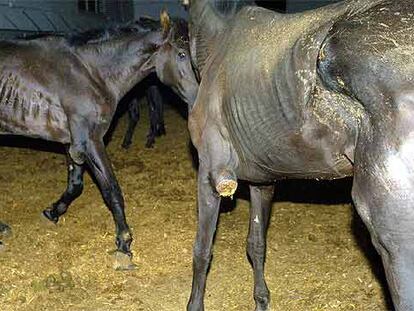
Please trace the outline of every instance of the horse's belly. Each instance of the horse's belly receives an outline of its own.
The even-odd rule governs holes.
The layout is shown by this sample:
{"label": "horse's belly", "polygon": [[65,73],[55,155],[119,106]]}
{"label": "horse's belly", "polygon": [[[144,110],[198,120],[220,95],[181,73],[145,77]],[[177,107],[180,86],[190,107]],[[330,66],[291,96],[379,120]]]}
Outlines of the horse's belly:
{"label": "horse's belly", "polygon": [[310,179],[337,179],[353,175],[353,166],[351,161],[343,154],[327,146],[321,146],[318,150],[305,147],[306,144],[299,148],[293,144],[276,149],[272,152],[256,154],[252,157],[240,159],[239,176],[243,179],[259,182],[264,182],[274,180],[287,178]]}
{"label": "horse's belly", "polygon": [[244,117],[239,125],[232,127],[233,123],[229,123],[234,145],[240,160],[241,171],[246,179],[260,181],[283,178],[312,178],[329,179],[342,178],[353,174],[353,157],[356,135],[357,121],[359,113],[355,113],[358,107],[347,97],[316,87],[314,91],[314,95],[306,108],[292,121],[288,119],[276,108],[268,109],[263,113],[249,113],[249,117]]}
{"label": "horse's belly", "polygon": [[30,137],[41,138],[46,140],[67,143],[70,141],[70,134],[68,128],[68,123],[66,115],[60,106],[51,104],[46,101],[40,100],[27,101],[21,100],[11,101],[2,99],[0,101],[0,129],[5,132],[12,134],[21,135]]}
{"label": "horse's belly", "polygon": [[275,179],[284,178],[295,178],[318,179],[334,179],[341,178],[352,175],[353,171],[353,166],[347,157],[321,145],[321,149],[317,151],[311,151],[301,148],[296,156],[290,153],[288,158],[280,154],[271,155],[270,158],[277,160],[267,163],[272,169],[271,174]]}

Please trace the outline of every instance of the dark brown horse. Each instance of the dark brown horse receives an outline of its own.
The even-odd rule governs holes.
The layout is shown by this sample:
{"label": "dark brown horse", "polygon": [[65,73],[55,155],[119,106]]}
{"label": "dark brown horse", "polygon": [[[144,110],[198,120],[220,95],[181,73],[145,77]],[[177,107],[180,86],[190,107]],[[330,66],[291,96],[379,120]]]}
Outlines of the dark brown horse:
{"label": "dark brown horse", "polygon": [[[163,12],[161,16],[162,29],[154,31],[141,31],[134,29],[121,29],[84,41],[78,38],[48,37],[25,41],[0,41],[0,125],[1,133],[34,137],[65,144],[68,152],[68,187],[59,200],[54,203],[51,208],[44,211],[44,215],[55,223],[69,206],[82,192],[85,163],[89,167],[97,182],[103,198],[115,221],[117,254],[131,256],[130,245],[133,238],[125,218],[123,197],[104,146],[103,137],[108,128],[119,101],[132,87],[152,72],[156,72],[159,79],[164,83],[170,86],[187,102],[193,102],[198,86],[189,60],[187,44],[177,34],[174,26],[170,23],[167,13]],[[118,268],[131,268],[130,262]]]}
{"label": "dark brown horse", "polygon": [[213,239],[219,214],[220,197],[233,195],[240,179],[250,182],[251,211],[247,250],[254,272],[254,296],[257,311],[269,310],[270,295],[264,279],[264,268],[267,228],[274,189],[274,182],[283,178],[318,178],[331,179],[354,175],[352,195],[357,210],[370,232],[373,243],[382,258],[390,290],[396,310],[403,311],[414,310],[414,33],[414,2],[410,0],[349,0],[300,14],[279,14],[259,7],[249,6],[224,14],[218,10],[214,0],[191,0],[190,5],[190,35],[192,56],[201,76],[200,87],[195,104],[189,116],[189,124],[192,140],[199,153],[198,192],[199,223],[194,249],[193,272],[193,285],[188,310],[197,311],[204,310],[204,295],[208,268],[211,258]]}

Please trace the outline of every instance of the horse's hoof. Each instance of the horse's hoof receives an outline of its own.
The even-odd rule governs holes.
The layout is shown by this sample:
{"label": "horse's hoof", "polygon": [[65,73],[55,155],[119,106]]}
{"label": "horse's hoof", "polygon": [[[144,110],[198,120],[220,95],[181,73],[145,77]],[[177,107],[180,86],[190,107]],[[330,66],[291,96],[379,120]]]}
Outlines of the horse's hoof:
{"label": "horse's hoof", "polygon": [[56,224],[58,223],[59,217],[53,216],[50,209],[45,209],[41,214],[41,219],[46,221],[43,223],[49,224],[51,223]]}
{"label": "horse's hoof", "polygon": [[113,268],[118,271],[134,270],[138,267],[132,262],[131,256],[122,252],[118,251],[115,251],[113,255],[115,259],[114,263]]}
{"label": "horse's hoof", "polygon": [[270,311],[270,307],[268,305],[266,306],[256,306],[255,311]]}
{"label": "horse's hoof", "polygon": [[270,305],[269,301],[269,297],[267,296],[264,296],[260,297],[255,297],[256,305],[255,311],[269,311],[270,309],[269,305]]}
{"label": "horse's hoof", "polygon": [[157,129],[156,135],[159,137],[165,135],[166,135],[166,131],[164,126],[163,125],[161,126]]}
{"label": "horse's hoof", "polygon": [[3,237],[9,237],[13,234],[12,233],[11,227],[4,223],[0,222],[0,236]]}
{"label": "horse's hoof", "polygon": [[130,148],[131,144],[131,142],[127,143],[122,143],[122,148],[126,150],[128,150]]}
{"label": "horse's hoof", "polygon": [[147,141],[145,145],[146,148],[153,148],[155,143],[155,141]]}

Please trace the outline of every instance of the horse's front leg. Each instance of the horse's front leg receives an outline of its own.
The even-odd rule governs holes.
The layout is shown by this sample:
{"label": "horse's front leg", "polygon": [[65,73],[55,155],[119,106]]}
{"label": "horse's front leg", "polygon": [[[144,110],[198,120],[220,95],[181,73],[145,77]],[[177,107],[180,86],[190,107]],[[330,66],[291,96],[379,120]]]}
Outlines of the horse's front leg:
{"label": "horse's front leg", "polygon": [[216,228],[219,213],[220,197],[214,189],[211,183],[209,173],[202,163],[200,165],[198,176],[198,226],[193,253],[193,279],[191,296],[187,308],[190,311],[200,311],[204,310],[204,295],[206,284],[207,271],[211,260],[213,239]]}
{"label": "horse's front leg", "polygon": [[266,311],[269,307],[269,292],[264,277],[264,267],[266,247],[266,236],[271,208],[272,201],[274,190],[274,185],[258,186],[251,185],[250,188],[251,203],[249,232],[247,242],[247,252],[254,270],[254,297],[256,304],[256,311]]}
{"label": "horse's front leg", "polygon": [[57,223],[60,216],[64,214],[67,210],[72,202],[82,194],[83,188],[83,184],[84,166],[76,164],[68,154],[67,159],[67,163],[68,175],[67,186],[66,190],[62,195],[59,200],[53,203],[51,207],[43,211],[43,215],[52,222]]}
{"label": "horse's front leg", "polygon": [[188,306],[188,311],[200,311],[204,310],[204,305],[203,301],[206,283],[207,270],[211,259],[213,238],[216,228],[219,213],[221,197],[232,197],[237,188],[237,177],[235,171],[237,161],[237,157],[231,143],[225,138],[217,127],[214,125],[204,129],[203,136],[203,142],[197,146],[199,158],[198,189],[198,226],[193,257],[193,280],[191,296]]}
{"label": "horse's front leg", "polygon": [[[122,270],[135,268],[130,259],[132,256],[130,245],[132,241],[132,235],[126,221],[124,209],[124,201],[121,189],[113,172],[112,167],[105,148],[103,141],[98,139],[91,138],[86,142],[85,157],[87,162],[96,180],[105,203],[112,214],[115,223],[116,233],[117,259],[121,259],[116,264],[116,269],[120,269]],[[123,257],[122,254],[128,255]]]}

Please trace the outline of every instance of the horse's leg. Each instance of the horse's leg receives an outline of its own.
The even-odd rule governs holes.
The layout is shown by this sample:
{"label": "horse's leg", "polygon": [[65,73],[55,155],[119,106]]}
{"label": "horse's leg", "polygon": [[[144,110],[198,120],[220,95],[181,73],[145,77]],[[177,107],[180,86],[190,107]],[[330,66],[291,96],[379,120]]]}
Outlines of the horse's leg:
{"label": "horse's leg", "polygon": [[219,212],[220,198],[212,186],[207,169],[200,165],[198,176],[198,226],[193,253],[193,277],[191,297],[190,298],[187,309],[190,311],[200,311],[204,310],[204,294],[205,290],[207,273],[209,265],[211,259],[213,239],[216,228]]}
{"label": "horse's leg", "polygon": [[147,98],[149,113],[150,124],[149,131],[147,135],[147,139],[146,146],[148,148],[152,148],[155,142],[155,137],[166,133],[165,132],[163,121],[163,112],[162,114],[163,105],[162,98],[159,87],[156,85],[151,85],[147,90]]}
{"label": "horse's leg", "polygon": [[222,135],[218,128],[215,125],[204,129],[203,136],[204,141],[198,147],[199,162],[198,185],[198,226],[193,255],[193,280],[191,296],[188,305],[188,311],[200,311],[204,310],[204,303],[203,301],[206,283],[207,272],[211,258],[213,238],[215,232],[220,206],[221,196],[231,196],[235,193],[237,186],[237,179],[234,169],[237,160],[231,144]]}
{"label": "horse's leg", "polygon": [[355,161],[352,196],[358,212],[370,232],[373,244],[381,256],[393,301],[396,311],[405,311],[414,310],[414,191],[414,182],[412,152],[414,148],[414,141],[410,138],[406,139],[402,134],[399,138],[401,143],[397,150],[392,150],[390,141],[386,141],[386,136],[382,137],[383,130],[374,129],[368,134],[361,130]]}
{"label": "horse's leg", "polygon": [[62,195],[59,200],[53,203],[51,207],[43,211],[43,215],[52,222],[57,223],[59,219],[59,217],[65,213],[72,202],[82,194],[83,188],[83,184],[84,166],[76,164],[68,154],[67,158],[68,178],[66,191]]}
{"label": "horse's leg", "polygon": [[[95,177],[105,203],[111,212],[115,223],[116,231],[116,243],[118,254],[126,254],[130,258],[132,254],[130,249],[130,245],[132,241],[132,235],[126,221],[124,209],[124,200],[121,190],[114,173],[103,142],[98,139],[91,138],[86,142],[85,157],[87,162],[94,176]],[[123,264],[119,263],[116,269],[131,269],[133,266],[130,261],[126,260],[127,262]]]}
{"label": "horse's leg", "polygon": [[264,311],[268,310],[269,304],[269,291],[264,279],[264,266],[266,246],[266,236],[274,189],[274,185],[260,186],[255,186],[251,185],[250,188],[251,203],[249,232],[247,242],[247,252],[254,270],[254,297],[256,304],[256,311]]}
{"label": "horse's leg", "polygon": [[[11,227],[6,224],[0,221],[0,238],[7,237],[9,237],[12,233]],[[0,251],[3,247],[3,243],[0,239]]]}
{"label": "horse's leg", "polygon": [[164,97],[163,97],[161,88],[158,85],[156,88],[156,92],[154,93],[156,97],[156,101],[154,98],[155,110],[157,113],[157,121],[156,136],[161,136],[166,134],[165,126],[164,121]]}
{"label": "horse's leg", "polygon": [[128,149],[131,145],[134,132],[140,117],[140,113],[138,100],[135,98],[129,103],[128,110],[128,127],[123,140],[122,146],[124,149]]}
{"label": "horse's leg", "polygon": [[4,223],[0,221],[0,236],[7,236],[11,234],[11,230],[10,226],[5,223]]}

